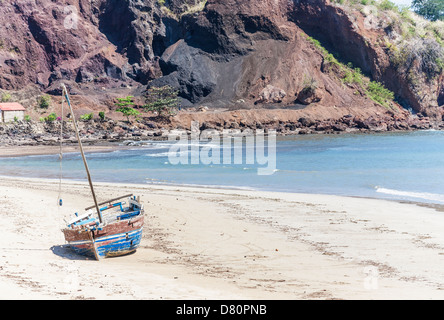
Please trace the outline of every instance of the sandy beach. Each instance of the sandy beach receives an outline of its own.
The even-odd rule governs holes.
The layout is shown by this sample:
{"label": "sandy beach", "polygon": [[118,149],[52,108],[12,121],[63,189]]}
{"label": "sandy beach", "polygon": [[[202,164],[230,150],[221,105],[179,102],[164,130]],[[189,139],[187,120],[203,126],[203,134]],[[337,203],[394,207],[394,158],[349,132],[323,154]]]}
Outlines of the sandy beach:
{"label": "sandy beach", "polygon": [[[1,152],[0,157],[11,157],[28,156],[43,155],[56,154],[60,153],[60,146],[32,145],[34,146],[1,146]],[[129,147],[117,144],[108,143],[103,145],[84,145],[83,147],[85,152],[111,152],[117,150],[127,149],[132,147]],[[66,154],[66,153],[79,152],[79,148],[77,144],[73,145],[63,145],[63,153]]]}
{"label": "sandy beach", "polygon": [[63,182],[63,207],[57,207],[58,181],[39,179],[2,178],[0,182],[1,206],[0,299],[9,299],[256,299],[279,300],[308,299],[444,299],[444,215],[436,209],[418,205],[379,200],[332,196],[166,186],[130,185],[95,183],[99,201],[130,193],[140,195],[146,210],[144,236],[140,247],[136,253],[122,257],[103,260],[99,262],[74,255],[66,245],[61,231],[67,219],[75,212],[91,204],[90,192],[86,182]]}

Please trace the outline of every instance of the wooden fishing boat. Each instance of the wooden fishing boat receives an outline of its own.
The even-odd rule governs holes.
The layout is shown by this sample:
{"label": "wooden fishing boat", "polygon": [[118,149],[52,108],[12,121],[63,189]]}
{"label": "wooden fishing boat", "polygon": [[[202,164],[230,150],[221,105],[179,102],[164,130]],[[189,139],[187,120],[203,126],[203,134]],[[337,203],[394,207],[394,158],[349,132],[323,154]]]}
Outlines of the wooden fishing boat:
{"label": "wooden fishing boat", "polygon": [[[92,195],[94,206],[86,208],[84,213],[80,215],[76,213],[74,218],[67,223],[67,227],[63,231],[66,242],[78,254],[95,257],[98,261],[102,258],[119,256],[128,254],[134,252],[139,246],[141,242],[144,222],[144,209],[139,197],[134,196],[131,194],[99,203],[97,201],[87,162],[85,156],[74,114],[66,87],[62,84],[63,94],[69,106],[73,120],[76,134]],[[61,138],[63,135],[63,123],[61,126]],[[61,150],[60,157],[60,161],[63,158]],[[62,116],[63,114],[63,100],[62,105]],[[60,198],[60,206],[63,202]]]}
{"label": "wooden fishing boat", "polygon": [[84,209],[86,212],[82,215],[78,215],[69,222],[67,227],[63,231],[67,242],[76,253],[83,255],[94,257],[98,260],[107,257],[114,257],[132,253],[139,247],[142,236],[144,221],[143,206],[136,197],[131,194],[122,197],[106,201],[98,205],[106,205],[99,209],[102,216],[102,223],[94,214],[93,207]]}

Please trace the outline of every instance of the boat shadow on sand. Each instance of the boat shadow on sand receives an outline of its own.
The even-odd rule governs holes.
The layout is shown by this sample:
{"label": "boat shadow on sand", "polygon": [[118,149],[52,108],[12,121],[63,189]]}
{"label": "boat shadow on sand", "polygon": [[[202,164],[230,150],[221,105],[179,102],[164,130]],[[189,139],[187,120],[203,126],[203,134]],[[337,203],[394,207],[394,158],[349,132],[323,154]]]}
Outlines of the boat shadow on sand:
{"label": "boat shadow on sand", "polygon": [[[65,245],[60,245],[52,246],[50,249],[53,253],[54,254],[65,259],[74,260],[95,260],[95,258],[93,257],[85,256],[77,254],[70,246],[71,245],[63,244]],[[123,255],[121,256],[128,256],[133,254],[137,251],[133,251]],[[111,259],[114,257],[110,257]]]}
{"label": "boat shadow on sand", "polygon": [[52,252],[56,255],[66,259],[73,260],[88,260],[95,259],[85,256],[79,255],[74,252],[70,246],[65,244],[66,245],[59,245],[53,246],[50,248]]}

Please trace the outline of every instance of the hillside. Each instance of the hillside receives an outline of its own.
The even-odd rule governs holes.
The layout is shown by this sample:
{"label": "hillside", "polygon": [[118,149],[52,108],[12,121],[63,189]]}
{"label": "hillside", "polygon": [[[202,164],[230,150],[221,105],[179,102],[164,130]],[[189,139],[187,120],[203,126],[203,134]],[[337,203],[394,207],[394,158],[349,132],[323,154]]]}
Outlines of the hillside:
{"label": "hillside", "polygon": [[[444,22],[429,22],[406,10],[401,10],[388,1],[310,0],[207,0],[102,0],[94,1],[78,0],[54,2],[49,0],[17,0],[0,3],[0,88],[3,96],[10,100],[22,102],[33,119],[37,120],[53,112],[60,113],[60,82],[66,83],[72,95],[78,113],[105,111],[108,118],[119,119],[114,106],[115,98],[134,95],[139,102],[146,87],[169,85],[178,89],[184,109],[171,120],[170,126],[188,127],[191,118],[207,123],[207,127],[229,128],[233,122],[251,127],[267,124],[275,127],[290,124],[314,129],[343,131],[344,127],[362,129],[374,127],[383,130],[441,126],[444,101]],[[49,109],[39,108],[39,97],[46,93],[52,95],[52,103]],[[206,113],[192,111],[203,106],[209,107]],[[418,113],[419,117],[412,117],[410,112]]]}

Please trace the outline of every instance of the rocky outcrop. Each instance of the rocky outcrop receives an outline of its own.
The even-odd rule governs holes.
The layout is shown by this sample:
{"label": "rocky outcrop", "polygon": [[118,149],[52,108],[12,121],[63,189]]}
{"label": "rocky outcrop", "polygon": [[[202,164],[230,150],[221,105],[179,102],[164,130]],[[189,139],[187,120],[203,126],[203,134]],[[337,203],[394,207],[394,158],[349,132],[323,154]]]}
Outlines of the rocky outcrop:
{"label": "rocky outcrop", "polygon": [[[367,105],[383,112],[387,111],[375,105],[365,97],[356,94],[356,88],[343,85],[337,75],[323,71],[323,58],[318,49],[308,42],[304,33],[290,17],[295,9],[286,1],[236,1],[232,0],[216,1],[209,0],[204,10],[199,14],[185,17],[182,22],[186,32],[184,38],[167,48],[160,59],[160,66],[164,76],[151,82],[152,86],[169,85],[178,88],[185,104],[202,104],[215,107],[251,108],[258,105],[276,104],[286,106],[297,103],[317,104],[321,107],[347,107],[353,104]],[[318,85],[313,94],[305,90],[303,81],[307,78],[313,78]],[[273,92],[269,88],[280,88]]]}
{"label": "rocky outcrop", "polygon": [[[404,131],[409,130],[444,129],[444,124],[439,124],[431,118],[422,116],[399,117],[399,116],[392,117],[385,115],[377,116],[373,115],[366,117],[349,114],[323,119],[308,112],[297,110],[259,109],[261,110],[249,110],[225,112],[200,112],[196,114],[182,113],[171,122],[160,125],[150,120],[130,123],[111,120],[78,121],[78,125],[83,145],[100,145],[115,142],[121,145],[131,145],[133,141],[154,140],[167,140],[169,135],[176,132],[191,134],[191,120],[197,121],[200,130],[209,130],[223,135],[235,135],[258,130],[268,132],[273,129],[279,135],[329,134],[352,133]],[[6,124],[0,124],[0,146],[9,146],[60,145],[60,124],[59,120],[52,122],[28,122],[22,121]],[[64,122],[63,135],[63,145],[78,145],[72,122]]]}
{"label": "rocky outcrop", "polygon": [[336,53],[343,60],[351,63],[376,80],[381,82],[389,89],[394,92],[397,99],[405,107],[434,116],[438,113],[440,118],[442,111],[436,112],[436,107],[444,105],[439,95],[440,89],[439,77],[429,80],[426,75],[413,71],[417,75],[413,78],[409,76],[409,70],[404,70],[390,60],[390,48],[386,47],[391,44],[390,39],[403,32],[395,28],[401,28],[401,22],[397,22],[390,12],[385,12],[374,7],[367,13],[363,10],[354,9],[350,7],[336,5],[332,2],[323,0],[309,0],[305,1],[295,1],[289,13],[289,18],[308,34],[321,41],[321,43],[331,51]]}
{"label": "rocky outcrop", "polygon": [[271,85],[267,85],[261,92],[259,95],[259,99],[255,101],[255,104],[262,103],[267,103],[265,104],[274,103],[281,103],[287,95],[285,91],[279,88],[275,87]]}
{"label": "rocky outcrop", "polygon": [[297,96],[297,101],[305,105],[309,105],[313,103],[317,103],[321,101],[323,96],[323,93],[320,89],[316,88],[305,88],[301,90]]}
{"label": "rocky outcrop", "polygon": [[[350,62],[372,78],[382,82],[395,93],[398,102],[434,119],[441,119],[444,94],[442,75],[427,83],[421,80],[414,85],[392,64],[388,50],[381,42],[387,31],[377,23],[369,23],[368,16],[359,11],[324,0],[172,0],[163,2],[155,0],[73,0],[70,5],[49,0],[30,1],[17,0],[0,4],[0,90],[18,90],[31,85],[51,94],[60,95],[60,82],[66,83],[71,93],[77,97],[76,106],[83,110],[113,109],[113,98],[129,95],[141,96],[147,86],[171,85],[179,90],[182,103],[185,107],[203,106],[233,110],[258,109],[282,109],[279,120],[286,122],[291,116],[289,110],[297,110],[298,116],[289,126],[300,125],[299,118],[307,118],[322,121],[316,128],[340,131],[344,124],[340,119],[350,114],[357,119],[382,119],[407,123],[410,116],[397,102],[385,107],[371,99],[359,85],[342,81],[344,76],[339,68],[328,68],[325,54],[307,35],[319,40],[328,50],[337,54],[341,61]],[[314,88],[307,87],[307,79],[317,84]],[[365,125],[372,129],[379,125]]]}

